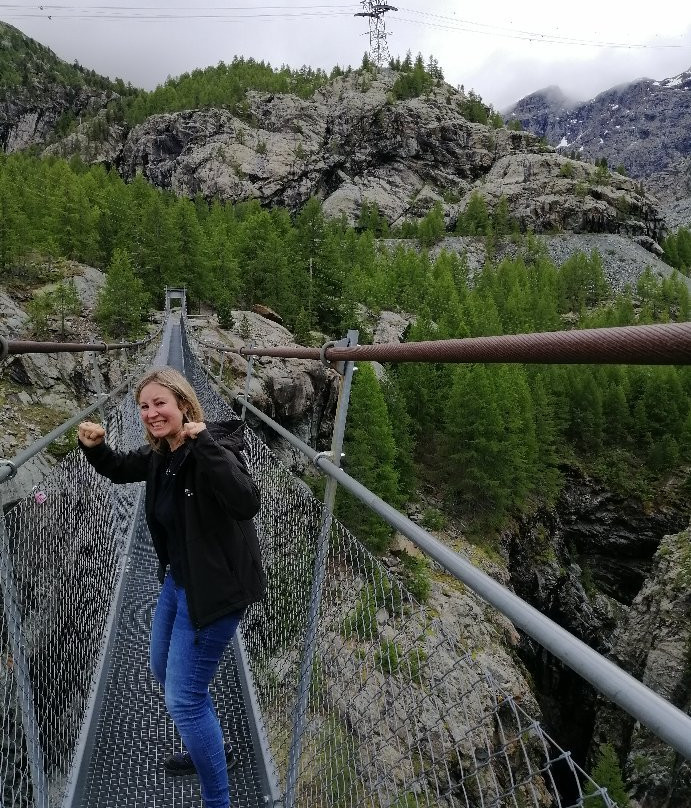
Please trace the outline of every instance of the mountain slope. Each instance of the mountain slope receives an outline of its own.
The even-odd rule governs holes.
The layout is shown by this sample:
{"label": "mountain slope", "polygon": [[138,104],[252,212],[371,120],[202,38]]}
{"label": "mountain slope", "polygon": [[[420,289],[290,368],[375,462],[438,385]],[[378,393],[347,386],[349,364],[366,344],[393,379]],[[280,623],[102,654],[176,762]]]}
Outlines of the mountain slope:
{"label": "mountain slope", "polygon": [[50,49],[27,37],[14,27],[0,22],[0,147],[8,153],[45,141],[55,134],[65,133],[70,123],[81,115],[103,108],[109,100],[133,91],[120,80],[114,82],[78,65],[71,65],[57,57]]}
{"label": "mountain slope", "polygon": [[546,138],[549,143],[566,153],[574,151],[585,159],[596,160],[606,158],[611,167],[623,165],[630,177],[644,178],[667,169],[680,159],[691,155],[691,69],[674,77],[659,81],[645,78],[607,90],[591,100],[580,104],[570,104],[557,88],[549,88],[524,97],[508,110],[507,117],[521,122],[525,129]]}

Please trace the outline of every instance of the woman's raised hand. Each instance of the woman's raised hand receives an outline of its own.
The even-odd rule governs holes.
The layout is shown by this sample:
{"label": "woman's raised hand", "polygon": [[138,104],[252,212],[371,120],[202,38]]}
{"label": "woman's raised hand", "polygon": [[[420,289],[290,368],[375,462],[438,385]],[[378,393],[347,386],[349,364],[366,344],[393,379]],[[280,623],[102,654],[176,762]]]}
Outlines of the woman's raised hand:
{"label": "woman's raised hand", "polygon": [[183,423],[182,432],[183,440],[188,439],[186,438],[196,439],[199,433],[207,428],[205,422],[192,422],[188,421]]}
{"label": "woman's raised hand", "polygon": [[91,448],[101,444],[105,438],[105,429],[99,424],[87,421],[79,423],[78,432],[78,436],[81,443],[85,446]]}

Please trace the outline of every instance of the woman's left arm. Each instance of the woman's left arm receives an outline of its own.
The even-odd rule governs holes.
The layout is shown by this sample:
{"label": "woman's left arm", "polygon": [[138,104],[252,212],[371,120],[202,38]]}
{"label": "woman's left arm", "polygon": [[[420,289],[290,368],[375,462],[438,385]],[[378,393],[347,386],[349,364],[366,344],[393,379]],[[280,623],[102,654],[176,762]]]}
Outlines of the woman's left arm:
{"label": "woman's left arm", "polygon": [[242,457],[219,443],[214,439],[206,428],[196,429],[200,424],[187,423],[184,427],[190,448],[198,462],[202,476],[221,505],[237,519],[244,520],[251,519],[259,511],[260,503],[259,490],[251,476]]}

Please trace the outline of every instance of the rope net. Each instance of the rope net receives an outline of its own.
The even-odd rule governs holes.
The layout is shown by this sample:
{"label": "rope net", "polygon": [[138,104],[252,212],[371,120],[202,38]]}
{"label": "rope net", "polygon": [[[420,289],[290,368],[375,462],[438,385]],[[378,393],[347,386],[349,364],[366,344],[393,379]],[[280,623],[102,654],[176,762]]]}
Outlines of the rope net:
{"label": "rope net", "polygon": [[[269,584],[266,598],[249,609],[241,627],[281,794],[288,794],[288,804],[342,808],[412,808],[417,805],[438,808],[612,807],[616,805],[546,733],[532,716],[540,712],[525,681],[517,671],[504,645],[498,641],[482,648],[469,648],[464,639],[463,620],[438,608],[419,605],[388,566],[370,554],[347,529],[329,516],[304,483],[294,478],[262,441],[246,429],[248,463],[263,495],[257,523]],[[210,420],[236,417],[229,405],[216,392],[184,336],[185,367]],[[468,620],[503,619],[468,592]],[[323,586],[314,584],[323,573]]]}
{"label": "rope net", "polygon": [[[2,808],[61,805],[68,787],[67,780],[84,723],[85,713],[104,643],[109,614],[123,566],[123,550],[131,521],[138,486],[115,486],[95,472],[76,448],[61,461],[27,499],[20,500],[0,521],[0,787]],[[132,448],[142,443],[141,423],[132,396],[126,392],[118,406],[108,411],[105,421],[110,443],[121,450]]]}

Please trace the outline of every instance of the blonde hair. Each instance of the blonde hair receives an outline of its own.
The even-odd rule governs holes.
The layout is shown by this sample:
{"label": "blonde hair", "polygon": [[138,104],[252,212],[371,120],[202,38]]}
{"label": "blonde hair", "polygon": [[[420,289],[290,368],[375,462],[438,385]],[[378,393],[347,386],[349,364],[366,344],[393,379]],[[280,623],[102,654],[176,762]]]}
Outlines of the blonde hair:
{"label": "blonde hair", "polygon": [[[153,368],[139,380],[135,390],[135,400],[139,405],[142,389],[151,383],[156,383],[171,391],[175,397],[179,407],[189,420],[195,422],[204,421],[203,409],[193,388],[183,375],[173,368],[168,366]],[[145,429],[146,439],[155,451],[160,452],[163,439],[155,438]]]}

